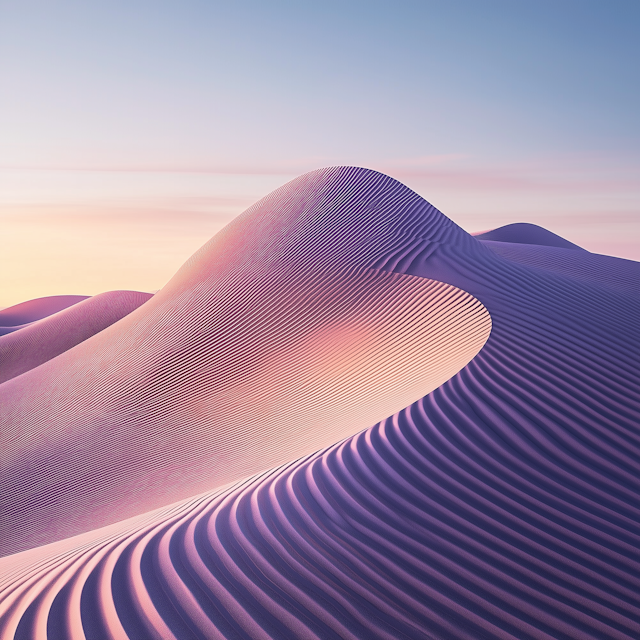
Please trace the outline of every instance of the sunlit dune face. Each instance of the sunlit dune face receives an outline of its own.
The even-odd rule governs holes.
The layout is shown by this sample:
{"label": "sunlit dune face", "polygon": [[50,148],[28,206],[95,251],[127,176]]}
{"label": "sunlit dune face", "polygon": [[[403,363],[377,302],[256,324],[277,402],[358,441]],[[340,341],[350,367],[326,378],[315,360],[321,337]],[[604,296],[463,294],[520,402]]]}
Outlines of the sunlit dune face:
{"label": "sunlit dune face", "polygon": [[[306,354],[308,358],[306,365],[300,368],[298,376],[299,383],[308,386],[315,384],[332,387],[339,384],[350,377],[357,379],[364,374],[369,373],[375,357],[375,350],[361,347],[370,346],[384,339],[377,327],[373,323],[346,321],[323,327],[315,331],[300,344],[292,345],[292,351],[296,357]],[[273,366],[274,372],[279,370],[282,365],[276,362]]]}
{"label": "sunlit dune face", "polygon": [[[233,378],[232,365],[218,370],[215,357],[205,375],[214,393],[179,411],[182,420],[188,419],[195,424],[207,424],[216,437],[223,439],[264,437],[264,444],[252,453],[252,444],[242,448],[242,459],[254,456],[256,467],[267,456],[274,464],[324,446],[364,428],[412,403],[450,378],[477,353],[486,340],[491,324],[487,311],[469,295],[443,283],[365,269],[359,273],[319,278],[315,283],[306,283],[313,295],[290,291],[290,302],[278,310],[261,307],[255,321],[272,327],[272,333],[256,329],[254,337],[247,336],[242,342],[246,349],[243,375]],[[276,289],[274,299],[283,299]],[[303,437],[290,438],[292,432]]]}

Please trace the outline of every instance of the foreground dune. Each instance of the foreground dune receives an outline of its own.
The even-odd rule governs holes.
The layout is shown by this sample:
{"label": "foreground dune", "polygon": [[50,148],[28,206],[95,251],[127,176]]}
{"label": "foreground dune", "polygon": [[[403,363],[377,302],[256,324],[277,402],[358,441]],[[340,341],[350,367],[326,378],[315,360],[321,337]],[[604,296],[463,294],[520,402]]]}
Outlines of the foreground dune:
{"label": "foreground dune", "polygon": [[[338,168],[311,173],[282,188],[291,195],[283,207],[282,190],[266,199],[263,222],[275,229],[292,211],[297,218],[269,236],[250,214],[239,221],[244,244],[216,257],[217,263],[265,286],[251,265],[256,255],[295,270],[303,258],[294,247],[314,246],[323,265],[360,260],[374,274],[402,275],[401,282],[446,283],[452,296],[464,296],[475,313],[463,316],[471,327],[487,327],[483,309],[491,314],[491,335],[476,356],[453,377],[393,416],[326,449],[239,482],[108,527],[1,559],[0,628],[4,637],[105,638],[640,638],[639,426],[640,265],[538,242],[479,240],[468,235],[419,198],[393,180],[366,170]],[[197,266],[211,248],[205,247],[157,297],[210,283]],[[1,385],[24,404],[15,383],[31,373]],[[293,235],[290,253],[270,238]],[[101,334],[140,317],[143,307]],[[460,324],[453,324],[451,336],[461,336]]]}

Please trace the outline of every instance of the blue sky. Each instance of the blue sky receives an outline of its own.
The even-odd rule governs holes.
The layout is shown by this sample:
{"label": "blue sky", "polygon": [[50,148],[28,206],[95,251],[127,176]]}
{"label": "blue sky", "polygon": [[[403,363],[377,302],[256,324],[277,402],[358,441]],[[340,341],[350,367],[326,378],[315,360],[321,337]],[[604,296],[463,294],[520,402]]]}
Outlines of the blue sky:
{"label": "blue sky", "polygon": [[[521,219],[541,223],[595,250],[638,259],[628,238],[640,218],[640,85],[638,81],[640,6],[638,1],[586,1],[298,2],[139,1],[0,0],[0,163],[10,195],[0,200],[0,215],[28,216],[27,205],[83,207],[87,216],[95,206],[136,208],[129,191],[106,178],[101,188],[82,172],[131,172],[124,180],[130,186],[136,175],[165,172],[181,197],[236,199],[224,215],[233,216],[264,186],[275,186],[307,170],[331,164],[358,164],[381,170],[403,180],[470,231]],[[194,174],[247,176],[230,191],[219,191],[217,178],[191,192]],[[49,187],[66,170],[86,196],[79,200]],[[164,191],[143,187],[146,210],[160,205]],[[592,227],[580,229],[580,211]]]}
{"label": "blue sky", "polygon": [[0,60],[3,97],[0,108],[4,165],[116,165],[208,167],[246,167],[295,162],[308,158],[384,159],[459,154],[487,160],[581,153],[638,157],[640,92],[638,79],[640,3],[633,1],[475,2],[224,2],[164,1],[38,2],[1,2]]}

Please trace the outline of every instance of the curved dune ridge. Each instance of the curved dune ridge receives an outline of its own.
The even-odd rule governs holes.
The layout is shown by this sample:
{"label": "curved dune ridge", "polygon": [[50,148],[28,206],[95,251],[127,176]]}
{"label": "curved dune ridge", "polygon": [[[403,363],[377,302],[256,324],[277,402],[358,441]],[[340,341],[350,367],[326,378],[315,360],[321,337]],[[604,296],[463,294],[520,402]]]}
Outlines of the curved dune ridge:
{"label": "curved dune ridge", "polygon": [[0,383],[22,374],[50,360],[113,324],[151,298],[151,294],[129,291],[114,291],[100,294],[83,300],[44,318],[30,323],[19,331],[0,337]]}
{"label": "curved dune ridge", "polygon": [[[384,247],[400,247],[420,234],[441,233],[434,208],[404,186],[374,172],[364,173],[365,185],[350,173],[328,170],[301,177],[258,203],[200,250],[161,292],[120,321],[42,365],[0,385],[0,449],[2,453],[0,488],[0,552],[7,554],[75,535],[228,483],[321,449],[407,406],[452,377],[481,349],[492,329],[489,314],[476,299],[451,285],[369,267]],[[402,205],[412,215],[406,221],[396,215]],[[449,221],[450,233],[465,234]]]}
{"label": "curved dune ridge", "polygon": [[[541,247],[533,259],[528,244],[506,255],[464,233],[405,187],[381,175],[361,169],[338,168],[316,172],[287,185],[301,209],[322,190],[339,212],[311,234],[323,249],[340,255],[347,242],[337,233],[354,233],[354,246],[376,271],[440,280],[469,293],[491,313],[491,335],[477,357],[444,384],[391,417],[328,448],[243,481],[101,529],[0,560],[0,633],[3,638],[631,638],[640,637],[640,476],[637,463],[640,453],[640,301],[614,285],[616,269],[628,287],[640,277],[638,263],[608,261],[608,275],[590,283],[603,257],[568,249]],[[361,219],[368,206],[386,202],[393,214],[375,226]],[[209,250],[205,247],[168,285],[167,291],[190,279],[189,270]],[[234,252],[219,261],[227,265]]]}
{"label": "curved dune ridge", "polygon": [[87,296],[65,295],[59,296],[52,296],[34,299],[0,310],[0,336],[16,331],[25,327],[31,323],[42,319],[87,299]]}

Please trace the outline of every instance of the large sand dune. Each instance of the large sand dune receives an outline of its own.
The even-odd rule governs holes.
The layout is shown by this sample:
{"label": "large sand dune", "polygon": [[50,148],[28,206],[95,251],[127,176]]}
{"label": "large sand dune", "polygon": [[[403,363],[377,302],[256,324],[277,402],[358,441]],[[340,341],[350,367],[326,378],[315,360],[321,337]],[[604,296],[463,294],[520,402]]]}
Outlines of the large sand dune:
{"label": "large sand dune", "polygon": [[[444,300],[465,300],[443,314],[452,343],[438,342],[423,360],[478,353],[464,368],[425,396],[381,422],[322,450],[255,476],[134,518],[0,560],[0,630],[4,637],[107,638],[640,638],[640,476],[638,468],[640,449],[640,265],[558,246],[532,241],[479,240],[468,235],[413,193],[387,177],[361,169],[337,168],[307,174],[265,199],[198,253],[154,299],[99,335],[152,331],[143,310],[157,306],[163,317],[203,318],[201,305],[192,303],[194,291],[204,291],[205,308],[225,308],[226,297],[212,293],[212,273],[235,274],[234,291],[251,281],[257,292],[275,291],[280,305],[289,295],[261,276],[266,264],[284,274],[340,273],[339,284],[357,289],[352,273],[418,288],[408,297],[442,309]],[[50,406],[57,421],[69,415],[68,405],[54,403],[45,378],[32,379],[43,404],[36,404],[17,382],[46,369],[45,365],[0,387],[17,408],[8,417],[17,428]],[[200,334],[188,333],[175,361],[189,381],[189,347]],[[15,448],[14,460],[33,459],[35,449],[25,436]],[[165,378],[159,373],[138,397],[142,404]],[[398,357],[409,364],[426,330]],[[54,434],[68,449],[74,425]],[[332,278],[318,281],[317,295],[332,289]],[[303,271],[312,247],[318,269]],[[406,309],[409,303],[394,291],[389,300]],[[178,377],[177,369],[159,368],[170,380]],[[491,334],[481,350],[488,326],[485,308],[491,316]],[[133,342],[144,360],[146,343]],[[397,312],[403,323],[419,316]],[[57,359],[81,353],[82,344]],[[285,422],[287,437],[293,438],[296,430]],[[290,362],[302,362],[306,346]],[[129,503],[133,497],[123,492],[118,500]],[[72,360],[61,376],[75,372]],[[49,526],[32,518],[29,527]],[[48,475],[35,475],[44,487]]]}
{"label": "large sand dune", "polygon": [[[386,254],[431,233],[465,236],[453,223],[438,224],[439,213],[402,185],[372,172],[359,178],[335,170],[305,175],[256,204],[192,257],[164,289],[123,319],[31,371],[0,385],[2,469],[0,507],[5,515],[0,526],[0,552],[6,554],[81,533],[214,488],[318,450],[360,430],[414,402],[458,372],[480,349],[490,333],[490,315],[475,298],[451,285],[373,267]],[[399,206],[407,209],[406,221],[397,215]],[[414,227],[394,229],[398,223]]]}

